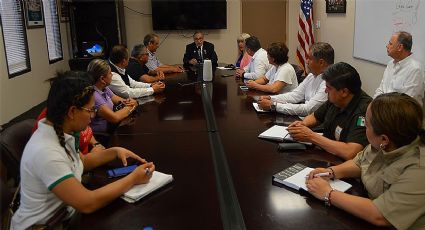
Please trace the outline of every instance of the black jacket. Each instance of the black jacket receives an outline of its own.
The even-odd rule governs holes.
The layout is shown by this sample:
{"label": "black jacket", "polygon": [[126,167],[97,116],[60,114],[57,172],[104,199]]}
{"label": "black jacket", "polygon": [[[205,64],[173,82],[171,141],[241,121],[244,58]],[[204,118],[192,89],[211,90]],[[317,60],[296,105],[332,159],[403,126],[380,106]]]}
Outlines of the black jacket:
{"label": "black jacket", "polygon": [[[214,45],[211,43],[204,41],[203,43],[203,47],[202,52],[203,60],[207,59],[211,60],[212,64],[213,67],[216,68],[218,59],[217,55],[214,49]],[[198,54],[198,50],[195,43],[194,42],[192,43],[187,45],[185,53],[183,59],[184,67],[188,67],[192,65],[188,62],[194,58],[198,60],[198,62],[202,61]]]}

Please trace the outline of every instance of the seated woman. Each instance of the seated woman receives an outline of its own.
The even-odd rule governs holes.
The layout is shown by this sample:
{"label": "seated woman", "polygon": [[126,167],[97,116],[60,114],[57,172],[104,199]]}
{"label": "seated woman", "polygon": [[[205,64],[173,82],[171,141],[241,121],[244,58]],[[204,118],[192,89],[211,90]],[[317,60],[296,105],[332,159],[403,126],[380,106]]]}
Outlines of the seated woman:
{"label": "seated woman", "polygon": [[[423,110],[416,100],[407,95],[398,93],[382,94],[372,101],[367,110],[365,123],[366,127],[366,134],[370,144],[352,160],[347,161],[339,165],[328,168],[317,168],[311,172],[306,182],[309,192],[329,205],[335,206],[376,225],[385,226],[392,226],[398,229],[425,229],[425,184],[423,180],[425,176],[425,132],[423,128]],[[360,197],[333,190],[326,179],[313,176],[321,172],[330,172],[332,178],[339,178],[360,177],[369,195],[369,198]]]}
{"label": "seated woman", "polygon": [[[102,144],[97,141],[93,135],[93,134],[92,130],[90,126],[87,126],[87,128],[79,133],[77,138],[75,139],[79,139],[79,146],[80,150],[83,155],[88,154],[89,152],[93,153],[99,151],[104,150],[105,148]],[[48,108],[44,108],[37,118],[34,124],[32,132],[34,133],[37,130],[38,126],[38,122],[42,119],[46,117],[47,109]]]}
{"label": "seated woman", "polygon": [[[155,167],[152,162],[148,163],[143,159],[127,149],[115,147],[104,150],[102,152],[85,155],[80,154],[73,134],[84,130],[91,121],[91,117],[95,115],[93,89],[87,73],[70,71],[59,75],[52,83],[47,100],[47,110],[46,119],[40,120],[38,128],[34,133],[25,147],[21,161],[20,176],[21,193],[20,206],[12,218],[11,229],[28,229],[32,226],[46,224],[47,220],[64,207],[68,207],[68,216],[73,213],[74,209],[84,213],[90,213],[106,205],[123,194],[136,184],[147,183],[150,179]],[[85,188],[81,183],[82,170],[87,171],[118,158],[126,165],[128,156],[142,163],[133,172],[121,179],[92,191]]]}
{"label": "seated woman", "polygon": [[243,33],[239,35],[237,39],[238,51],[238,57],[235,64],[236,67],[242,69],[247,65],[248,65],[252,57],[246,52],[245,47],[245,40],[250,37],[250,35],[246,33]]}
{"label": "seated woman", "polygon": [[289,50],[284,43],[272,43],[267,50],[267,54],[269,62],[273,67],[264,75],[255,80],[250,80],[245,83],[248,88],[266,92],[274,94],[280,94],[293,91],[298,85],[298,82],[295,71],[291,64],[288,63],[288,54]]}
{"label": "seated woman", "polygon": [[[95,108],[97,111],[95,118],[92,121],[90,125],[94,132],[103,132],[110,131],[111,127],[111,124],[117,124],[129,115],[134,110],[137,105],[137,101],[133,99],[124,99],[114,94],[107,86],[111,83],[112,77],[111,69],[107,61],[99,59],[93,59],[89,64],[87,70],[89,74],[93,77],[94,81],[94,88]],[[113,110],[114,105],[119,105],[121,102],[122,108],[116,111]]]}

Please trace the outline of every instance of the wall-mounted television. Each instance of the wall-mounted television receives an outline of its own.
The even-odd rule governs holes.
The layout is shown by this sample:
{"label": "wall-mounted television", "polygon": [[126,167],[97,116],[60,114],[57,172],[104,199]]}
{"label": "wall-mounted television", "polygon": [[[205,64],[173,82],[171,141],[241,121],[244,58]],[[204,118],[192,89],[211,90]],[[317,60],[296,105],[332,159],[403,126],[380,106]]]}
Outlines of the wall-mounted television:
{"label": "wall-mounted television", "polygon": [[152,0],[152,12],[153,30],[188,30],[211,29],[227,29],[227,4],[226,0]]}

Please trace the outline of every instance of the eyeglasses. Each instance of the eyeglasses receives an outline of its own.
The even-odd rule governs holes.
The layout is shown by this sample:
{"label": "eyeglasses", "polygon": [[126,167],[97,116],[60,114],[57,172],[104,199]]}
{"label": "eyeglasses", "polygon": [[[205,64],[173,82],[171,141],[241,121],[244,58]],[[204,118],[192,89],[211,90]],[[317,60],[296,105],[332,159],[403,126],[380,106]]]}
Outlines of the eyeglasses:
{"label": "eyeglasses", "polygon": [[93,118],[95,117],[97,113],[97,109],[93,108],[89,109],[90,108],[81,107],[80,109],[87,111],[90,113],[90,117]]}
{"label": "eyeglasses", "polygon": [[145,53],[141,53],[139,56],[139,58],[145,55],[146,55],[150,54],[147,52]]}

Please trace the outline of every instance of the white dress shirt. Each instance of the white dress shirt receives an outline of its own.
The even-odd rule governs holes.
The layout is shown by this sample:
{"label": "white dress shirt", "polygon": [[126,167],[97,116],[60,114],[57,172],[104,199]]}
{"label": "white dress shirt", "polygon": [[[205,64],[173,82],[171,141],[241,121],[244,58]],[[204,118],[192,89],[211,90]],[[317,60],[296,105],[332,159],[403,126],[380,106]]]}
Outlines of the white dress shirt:
{"label": "white dress shirt", "polygon": [[[124,98],[137,98],[151,95],[155,92],[154,91],[150,84],[136,81],[131,78],[131,77],[127,75],[129,79],[130,86],[126,85],[119,74],[114,72],[112,72],[112,79],[111,83],[108,87],[117,95]],[[125,74],[125,70],[111,63],[111,64],[115,66],[120,73],[121,74]]]}
{"label": "white dress shirt", "polygon": [[306,116],[312,113],[324,103],[328,100],[326,91],[325,93],[326,83],[322,78],[322,74],[314,76],[311,72],[301,83],[298,87],[291,92],[270,97],[273,102],[277,102],[276,111],[282,113],[291,115]]}
{"label": "white dress shirt", "polygon": [[148,70],[156,70],[159,66],[163,65],[162,64],[159,60],[156,55],[157,54],[152,52],[148,50],[146,51],[148,51],[148,55],[149,55],[148,61],[145,65],[150,69]]}
{"label": "white dress shirt", "polygon": [[294,69],[292,65],[288,63],[284,63],[284,64],[277,67],[276,66],[272,66],[272,67],[265,75],[269,82],[266,84],[271,85],[278,80],[287,84],[285,87],[283,87],[279,93],[285,93],[293,91],[298,86],[298,82],[296,74]]}
{"label": "white dress shirt", "polygon": [[267,57],[267,53],[264,49],[260,48],[253,56],[250,62],[247,66],[244,67],[244,72],[245,70],[244,77],[246,79],[255,80],[259,78],[260,76],[264,76],[265,74],[272,66],[269,62]]}
{"label": "white dress shirt", "polygon": [[387,93],[394,92],[404,93],[414,98],[422,105],[422,102],[424,94],[424,70],[421,64],[417,61],[410,55],[406,58],[396,63],[392,60],[388,63],[383,75],[383,77],[379,87],[376,89],[375,93],[374,98],[381,94]]}

